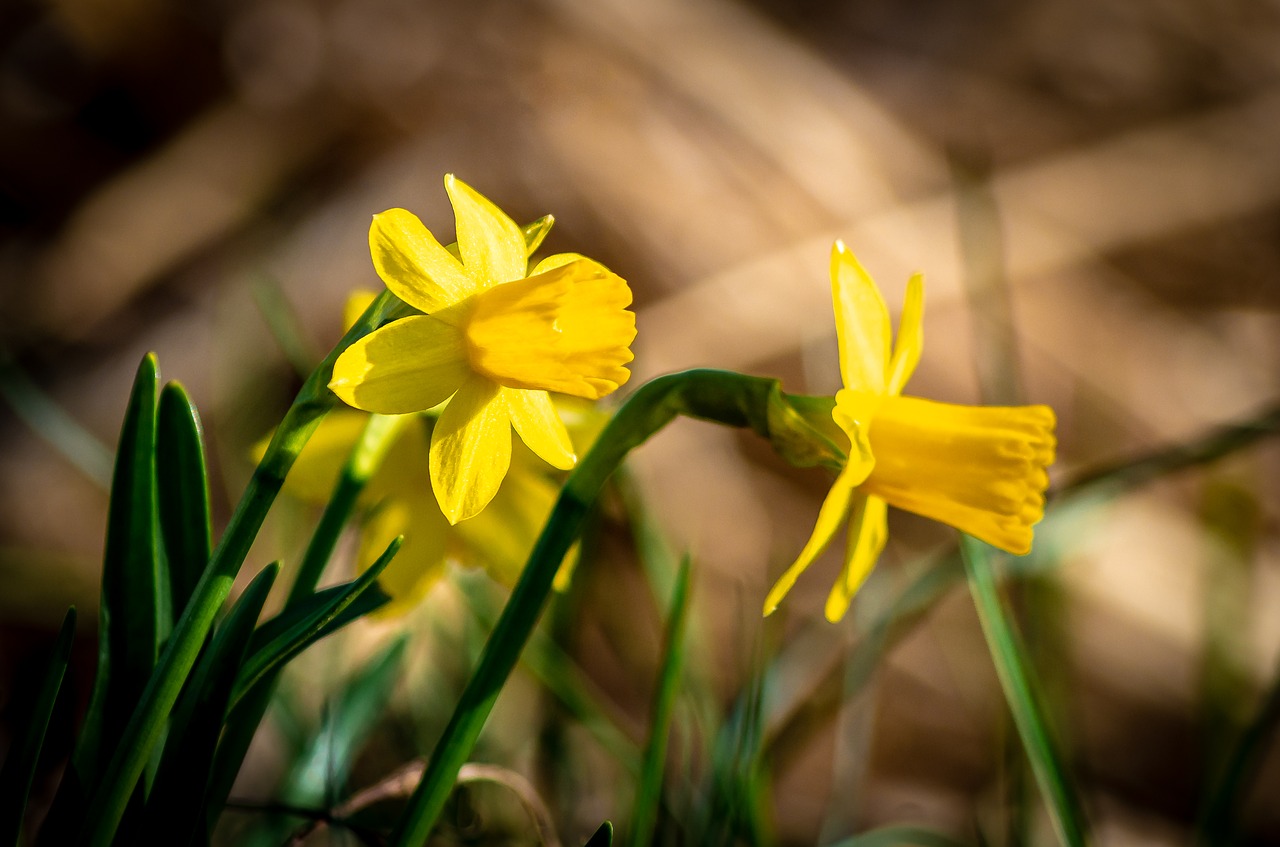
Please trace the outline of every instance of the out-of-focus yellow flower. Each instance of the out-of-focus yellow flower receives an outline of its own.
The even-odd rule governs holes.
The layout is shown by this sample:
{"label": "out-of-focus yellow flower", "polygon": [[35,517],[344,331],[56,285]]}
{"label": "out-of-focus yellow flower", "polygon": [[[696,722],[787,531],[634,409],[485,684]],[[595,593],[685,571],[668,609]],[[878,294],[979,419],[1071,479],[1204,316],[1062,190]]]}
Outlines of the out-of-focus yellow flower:
{"label": "out-of-focus yellow flower", "polygon": [[[433,418],[429,415],[412,414],[399,416],[385,457],[364,488],[357,506],[364,515],[356,561],[361,571],[374,562],[396,536],[404,535],[404,544],[378,580],[392,601],[380,614],[400,615],[414,608],[444,574],[449,561],[465,567],[483,567],[495,580],[510,587],[515,583],[558,495],[559,484],[544,463],[520,445],[513,452],[510,470],[486,511],[473,518],[450,526],[430,490],[427,467]],[[338,409],[327,415],[303,450],[286,480],[285,492],[305,502],[324,504],[330,497],[342,466],[369,418],[360,411]],[[584,447],[592,438],[597,411],[568,406],[565,415]],[[556,579],[561,588],[570,573],[567,565]]]}
{"label": "out-of-focus yellow flower", "polygon": [[887,540],[887,504],[943,522],[1008,552],[1025,555],[1031,548],[1034,524],[1043,517],[1048,465],[1053,462],[1055,416],[1049,406],[993,407],[962,406],[900,396],[919,359],[922,347],[923,278],[917,273],[909,281],[896,344],[891,351],[889,313],[873,280],[843,243],[837,240],[832,252],[831,273],[843,389],[837,393],[832,418],[850,441],[849,457],[820,509],[813,534],[793,565],[782,575],[765,600],[765,615],[772,612],[800,575],[828,545],[847,517],[848,538],[843,571],[829,595],[825,610],[828,620],[839,621],[877,560]]}
{"label": "out-of-focus yellow flower", "polygon": [[423,313],[391,322],[354,343],[336,361],[330,388],[350,406],[387,415],[427,410],[447,401],[431,436],[429,459],[431,485],[444,516],[453,524],[476,515],[493,499],[511,463],[513,427],[530,450],[558,469],[570,469],[577,460],[564,426],[555,413],[548,391],[597,400],[626,382],[635,328],[627,282],[599,264],[577,254],[556,254],[529,268],[525,237],[511,218],[463,182],[448,174],[444,182],[455,213],[458,256],[440,244],[415,215],[397,208],[375,216],[369,235],[374,268],[392,293]]}

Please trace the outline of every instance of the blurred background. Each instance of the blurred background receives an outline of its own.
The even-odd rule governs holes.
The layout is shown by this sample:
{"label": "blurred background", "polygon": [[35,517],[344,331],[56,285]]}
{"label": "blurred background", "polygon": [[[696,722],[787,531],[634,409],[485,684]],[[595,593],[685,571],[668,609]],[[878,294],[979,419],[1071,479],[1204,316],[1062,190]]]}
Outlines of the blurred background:
{"label": "blurred background", "polygon": [[[1058,486],[1082,473],[1254,416],[1280,396],[1280,3],[933,2],[513,0],[196,0],[11,0],[0,7],[0,352],[7,403],[0,408],[0,698],[51,640],[67,603],[83,610],[78,685],[87,699],[110,458],[134,370],[145,351],[156,351],[164,377],[182,380],[203,414],[214,481],[215,522],[224,521],[250,473],[249,447],[278,421],[307,367],[337,340],[347,292],[377,286],[365,241],[372,213],[405,206],[448,242],[453,220],[440,179],[453,171],[521,221],[556,214],[547,249],[587,252],[631,282],[639,331],[632,384],[686,366],[713,366],[782,378],[787,391],[831,394],[839,385],[826,265],[833,238],[845,239],[880,283],[895,315],[909,272],[926,273],[925,353],[910,393],[953,402],[1051,403],[1060,415]],[[770,680],[769,819],[780,844],[820,844],[871,826],[907,821],[999,844],[1017,786],[1003,701],[962,579],[944,587],[883,645],[866,681],[849,669],[870,625],[952,533],[898,512],[877,578],[844,624],[825,624],[821,606],[839,564],[833,552],[801,579],[778,618],[760,619],[761,598],[807,537],[830,477],[789,468],[752,437],[682,421],[637,453],[628,477],[665,549],[693,554],[695,638],[710,701],[727,711],[770,661],[791,675]],[[1280,651],[1280,448],[1267,440],[1223,460],[1104,498],[1082,500],[1048,523],[1018,591],[1026,628],[1101,844],[1186,844],[1213,772],[1275,678]],[[635,606],[627,521],[605,509],[602,566],[586,574],[567,647],[635,740],[642,741],[667,597]],[[619,806],[609,767],[580,771],[575,789],[548,779],[546,739],[500,708],[489,754],[543,786],[566,843],[578,843]],[[1280,843],[1280,751],[1267,748],[1239,820],[1248,843]],[[415,732],[385,733],[346,787],[367,785],[428,748],[434,711]],[[245,571],[296,553],[315,514],[286,502]],[[268,739],[238,793],[267,801],[282,767]],[[330,653],[298,684],[314,724],[335,671]],[[384,624],[332,648],[355,663],[390,635]],[[421,612],[439,629],[452,610],[444,587]],[[416,673],[406,672],[393,708],[414,715]]]}

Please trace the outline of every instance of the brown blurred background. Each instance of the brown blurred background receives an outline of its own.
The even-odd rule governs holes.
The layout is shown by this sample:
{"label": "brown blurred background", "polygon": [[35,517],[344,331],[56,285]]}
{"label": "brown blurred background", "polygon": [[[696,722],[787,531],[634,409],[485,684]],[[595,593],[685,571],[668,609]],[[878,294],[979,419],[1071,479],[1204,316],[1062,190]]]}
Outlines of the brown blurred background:
{"label": "brown blurred background", "polygon": [[[215,520],[224,520],[248,473],[247,445],[275,422],[297,385],[296,368],[335,342],[346,292],[377,285],[365,242],[370,215],[395,205],[412,209],[446,241],[453,225],[440,177],[454,171],[520,220],[556,214],[548,249],[588,252],[632,282],[639,324],[634,381],[697,364],[782,377],[788,390],[830,393],[838,384],[826,265],[831,239],[844,238],[878,279],[895,313],[909,272],[927,273],[926,350],[911,393],[951,401],[1051,402],[1060,415],[1059,479],[1248,415],[1280,395],[1280,5],[1273,2],[808,2],[287,0],[168,3],[157,0],[11,0],[0,8],[0,353],[100,442],[112,445],[138,358],[156,350],[164,376],[184,381],[205,419],[215,477]],[[1062,566],[1044,579],[1057,601],[1065,730],[1104,844],[1184,843],[1207,768],[1206,721],[1247,717],[1280,657],[1280,449],[1270,444],[1086,511],[1062,533]],[[796,843],[904,819],[961,831],[993,793],[1000,697],[966,593],[956,589],[882,662],[868,695],[851,702],[774,775],[778,833]],[[638,454],[634,473],[671,545],[695,553],[698,611],[725,697],[737,689],[761,635],[760,598],[806,537],[829,479],[788,469],[759,444],[733,433],[682,422]],[[105,515],[103,455],[88,443],[74,464],[3,405],[0,409],[0,676],[10,680],[72,602],[92,610]],[[1254,838],[1280,844],[1280,763],[1273,752],[1246,813]],[[816,621],[837,563],[831,555],[796,587],[779,633]],[[909,516],[893,515],[887,569],[945,543],[948,534]],[[850,639],[853,625],[829,628],[824,650]],[[1205,680],[1226,667],[1226,688]]]}

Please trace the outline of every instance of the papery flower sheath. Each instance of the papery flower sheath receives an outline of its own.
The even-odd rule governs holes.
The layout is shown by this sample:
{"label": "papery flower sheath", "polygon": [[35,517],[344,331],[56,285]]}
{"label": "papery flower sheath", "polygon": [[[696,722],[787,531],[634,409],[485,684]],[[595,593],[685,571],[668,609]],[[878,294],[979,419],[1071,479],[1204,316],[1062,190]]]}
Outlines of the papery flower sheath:
{"label": "papery flower sheath", "polygon": [[524,234],[509,216],[465,183],[448,174],[444,181],[456,217],[457,256],[440,244],[415,215],[398,208],[376,215],[369,234],[374,268],[388,288],[404,302],[424,313],[393,321],[352,344],[336,361],[330,387],[346,403],[367,411],[394,415],[429,409],[447,401],[431,436],[430,479],[442,512],[452,524],[478,514],[494,496],[511,462],[512,428],[532,451],[556,468],[570,469],[577,460],[565,429],[555,413],[548,390],[595,400],[615,390],[629,378],[630,344],[635,335],[634,315],[627,309],[632,295],[625,281],[596,262],[576,254],[553,254],[529,268]]}
{"label": "papery flower sheath", "polygon": [[802,573],[830,543],[842,524],[848,523],[848,537],[843,569],[826,602],[826,618],[840,620],[887,542],[887,505],[892,505],[942,522],[1006,551],[1023,555],[1031,550],[1034,526],[1043,516],[1048,464],[1053,463],[1055,414],[1048,406],[982,407],[948,404],[901,395],[922,351],[923,279],[918,273],[909,280],[896,343],[891,350],[889,313],[873,280],[843,243],[837,240],[832,252],[831,277],[843,389],[836,394],[832,418],[849,441],[848,459],[821,506],[814,531],[798,557],[772,588],[765,602],[765,614],[771,613]]}

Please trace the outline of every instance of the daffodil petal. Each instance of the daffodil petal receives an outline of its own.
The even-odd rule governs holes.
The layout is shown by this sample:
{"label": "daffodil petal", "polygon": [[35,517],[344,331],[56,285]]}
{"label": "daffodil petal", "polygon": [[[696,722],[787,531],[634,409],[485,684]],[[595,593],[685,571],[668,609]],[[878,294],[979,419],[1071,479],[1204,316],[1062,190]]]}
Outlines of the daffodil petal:
{"label": "daffodil petal", "polygon": [[509,408],[511,422],[523,442],[535,453],[552,466],[562,470],[569,470],[575,465],[577,458],[565,426],[559,417],[547,391],[503,388],[503,393]]}
{"label": "daffodil petal", "polygon": [[336,361],[329,387],[345,402],[358,408],[383,414],[400,414],[428,409],[445,400],[459,388],[470,374],[463,335],[457,328],[429,316],[412,316],[388,324],[353,343]]}
{"label": "daffodil petal", "polygon": [[847,464],[837,478],[821,506],[813,533],[796,560],[778,580],[768,594],[764,606],[764,615],[771,614],[792,587],[801,573],[823,552],[839,529],[849,511],[850,501],[858,484],[862,482],[869,471],[860,462]]}
{"label": "daffodil petal", "polygon": [[377,296],[377,292],[366,289],[357,289],[350,293],[344,305],[343,316],[343,328],[344,332],[352,327]]}
{"label": "daffodil petal", "polygon": [[866,579],[882,552],[888,537],[886,501],[874,496],[857,495],[852,506],[844,567],[829,596],[825,608],[825,615],[830,622],[838,622],[845,615],[853,597]]}
{"label": "daffodil petal", "polygon": [[922,322],[923,317],[924,293],[923,275],[916,273],[908,281],[903,308],[900,318],[898,333],[889,369],[888,392],[893,395],[899,395],[912,375],[920,358],[923,345]]}
{"label": "daffodil petal", "polygon": [[444,248],[415,215],[403,209],[395,208],[374,216],[369,235],[371,256],[376,271],[389,290],[406,303],[428,314],[457,303],[476,293],[478,287],[457,259]]}
{"label": "daffodil petal", "polygon": [[495,580],[509,587],[514,585],[523,569],[540,532],[551,512],[558,494],[558,487],[541,474],[515,465],[504,481],[499,491],[487,508],[474,518],[457,523],[455,530],[473,556],[468,558],[482,565]]}
{"label": "daffodil petal", "polygon": [[524,278],[527,266],[526,242],[521,229],[503,211],[464,182],[450,174],[445,176],[445,186],[454,209],[459,249],[464,269],[480,290],[502,283]]}
{"label": "daffodil petal", "polygon": [[539,261],[529,274],[531,277],[572,263],[576,261],[586,261],[598,266],[598,263],[578,253],[567,252],[550,255]]}
{"label": "daffodil petal", "polygon": [[481,512],[495,495],[509,467],[511,455],[511,422],[507,404],[499,385],[481,377],[473,377],[464,383],[445,408],[435,426],[430,447],[430,470],[432,485],[442,511],[452,525]]}
{"label": "daffodil petal", "polygon": [[404,535],[404,542],[394,558],[379,577],[379,584],[392,601],[377,611],[377,616],[385,618],[402,615],[415,608],[445,573],[448,524],[431,496],[419,496],[411,498],[398,498],[387,501],[370,516],[362,529],[357,557],[358,569],[363,572],[384,552],[390,542],[399,535]]}
{"label": "daffodil petal", "polygon": [[[368,414],[352,409],[337,408],[327,414],[305,445],[286,477],[284,489],[289,495],[307,502],[321,504],[328,502],[341,469],[369,419]],[[253,454],[259,460],[264,456],[270,439],[265,439],[254,447]]]}
{"label": "daffodil petal", "polygon": [[884,394],[889,353],[890,323],[887,308],[872,278],[843,243],[837,239],[832,251],[831,268],[833,303],[835,312],[842,381],[846,388]]}

